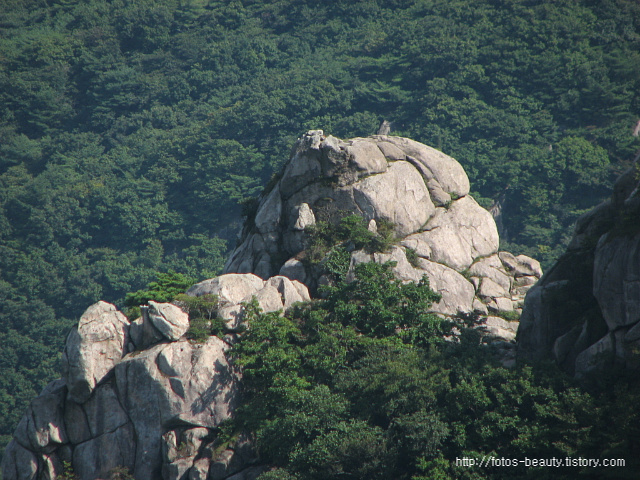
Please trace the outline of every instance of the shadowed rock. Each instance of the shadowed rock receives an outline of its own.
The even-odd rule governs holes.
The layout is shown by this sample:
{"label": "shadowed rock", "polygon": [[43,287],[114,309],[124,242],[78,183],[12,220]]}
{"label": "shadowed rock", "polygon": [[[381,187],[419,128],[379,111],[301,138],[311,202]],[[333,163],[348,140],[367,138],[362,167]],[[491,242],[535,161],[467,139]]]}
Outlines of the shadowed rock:
{"label": "shadowed rock", "polygon": [[[640,291],[640,224],[636,221],[640,212],[639,182],[636,164],[618,179],[614,186],[612,197],[578,219],[574,235],[566,251],[555,264],[529,292],[526,299],[518,335],[520,359],[528,361],[552,357],[567,371],[587,385],[596,385],[604,378],[611,378],[624,369],[637,371],[640,367],[636,352],[640,342]],[[513,266],[518,275],[536,271],[537,266],[527,261]],[[514,259],[500,257],[510,265]]]}

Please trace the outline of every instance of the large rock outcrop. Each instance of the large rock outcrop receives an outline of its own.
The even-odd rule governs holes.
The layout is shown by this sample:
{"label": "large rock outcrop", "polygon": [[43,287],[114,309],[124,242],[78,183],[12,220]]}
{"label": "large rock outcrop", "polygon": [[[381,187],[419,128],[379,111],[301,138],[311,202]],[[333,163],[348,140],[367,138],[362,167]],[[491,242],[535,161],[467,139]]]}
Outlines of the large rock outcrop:
{"label": "large rock outcrop", "polygon": [[[322,272],[304,261],[305,249],[309,247],[309,236],[304,229],[319,221],[334,222],[347,214],[360,214],[374,230],[381,221],[392,222],[398,242],[390,251],[373,254],[357,251],[352,253],[352,264],[368,261],[396,261],[394,272],[403,280],[415,282],[427,274],[433,287],[443,298],[433,311],[445,315],[454,315],[459,312],[475,312],[482,315],[519,311],[527,290],[542,274],[538,262],[530,258],[498,251],[499,239],[496,225],[490,213],[479,205],[469,194],[469,180],[460,163],[435,149],[406,138],[380,135],[343,141],[317,130],[309,132],[298,140],[278,182],[260,198],[254,218],[247,221],[237,246],[231,254],[224,269],[228,273],[252,273],[265,279],[277,274],[305,283],[312,291],[323,281]],[[510,330],[506,336],[513,339],[514,333]]]}
{"label": "large rock outcrop", "polygon": [[[240,373],[226,354],[236,335],[211,336],[201,344],[184,338],[189,326],[189,315],[177,305],[150,301],[143,309],[143,316],[131,323],[111,304],[100,302],[89,307],[67,339],[63,362],[63,378],[52,382],[32,402],[5,451],[2,467],[2,479],[53,480],[63,472],[64,462],[69,462],[80,480],[105,479],[117,469],[125,468],[138,480],[225,480],[254,480],[262,470],[254,465],[256,458],[250,437],[243,435],[223,449],[217,439],[218,427],[232,416],[239,400]],[[242,303],[256,299],[264,311],[283,311],[294,303],[310,299],[307,288],[298,282],[277,276],[265,281],[252,274],[231,274],[204,281],[192,287],[188,293],[193,296],[215,294],[220,302],[218,312],[232,332],[241,325],[243,312]]]}
{"label": "large rock outcrop", "polygon": [[114,306],[102,301],[89,307],[67,339],[63,361],[63,378],[50,383],[30,405],[2,459],[3,480],[54,480],[62,471],[64,462],[70,462],[80,480],[107,478],[114,469],[124,467],[138,480],[254,480],[261,472],[249,434],[240,434],[234,443],[220,445],[219,425],[232,416],[239,401],[241,374],[227,354],[243,330],[244,302],[255,300],[264,311],[284,311],[296,302],[311,300],[309,292],[328,279],[321,269],[309,265],[303,258],[310,239],[307,228],[321,220],[331,222],[351,212],[363,216],[372,232],[386,221],[392,223],[398,241],[385,252],[351,251],[349,278],[356,263],[394,261],[393,273],[404,281],[419,281],[425,274],[443,299],[432,310],[449,317],[460,312],[475,312],[485,317],[486,333],[508,341],[513,339],[518,322],[504,320],[505,312],[518,311],[526,292],[541,276],[539,264],[533,259],[498,251],[499,239],[494,219],[469,196],[469,181],[460,163],[438,151],[403,137],[379,136],[343,141],[314,130],[299,139],[279,181],[261,196],[255,216],[246,223],[238,245],[228,260],[224,275],[195,284],[186,294],[194,296],[215,295],[218,300],[217,312],[226,324],[226,334],[197,343],[184,338],[190,322],[186,304],[151,303],[141,307],[142,316],[130,323]]}
{"label": "large rock outcrop", "polygon": [[616,181],[612,197],[578,219],[573,238],[565,253],[528,294],[518,333],[519,357],[525,360],[537,360],[553,358],[567,371],[587,384],[591,384],[600,377],[610,378],[618,371],[625,369],[637,370],[640,366],[637,353],[640,342],[640,203],[638,169],[636,164]]}

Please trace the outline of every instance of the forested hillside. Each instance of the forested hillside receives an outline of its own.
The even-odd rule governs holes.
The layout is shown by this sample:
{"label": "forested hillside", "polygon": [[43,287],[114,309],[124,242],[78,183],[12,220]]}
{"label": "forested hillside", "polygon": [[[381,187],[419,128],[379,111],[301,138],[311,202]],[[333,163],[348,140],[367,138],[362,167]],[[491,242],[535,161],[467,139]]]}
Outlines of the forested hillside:
{"label": "forested hillside", "polygon": [[374,134],[383,118],[392,122],[392,132],[433,146],[458,159],[470,176],[473,196],[487,208],[497,201],[502,209],[504,249],[537,257],[547,266],[561,252],[577,216],[607,196],[615,176],[629,166],[640,146],[632,131],[640,115],[640,4],[635,0],[379,0],[315,2],[304,0],[5,0],[0,3],[0,381],[0,443],[4,445],[29,400],[55,375],[64,335],[86,307],[100,298],[122,305],[125,294],[143,287],[161,272],[175,271],[199,280],[218,273],[240,225],[240,213],[285,160],[296,136],[315,127],[340,137]]}

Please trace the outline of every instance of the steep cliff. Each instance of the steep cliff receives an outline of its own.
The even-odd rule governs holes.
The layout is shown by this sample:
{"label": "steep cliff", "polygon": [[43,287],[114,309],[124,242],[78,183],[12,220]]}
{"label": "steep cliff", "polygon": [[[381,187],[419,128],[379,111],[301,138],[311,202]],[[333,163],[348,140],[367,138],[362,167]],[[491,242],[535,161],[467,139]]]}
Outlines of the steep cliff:
{"label": "steep cliff", "polygon": [[240,432],[232,442],[222,443],[218,434],[224,421],[232,417],[241,399],[241,373],[227,354],[241,332],[244,303],[255,299],[264,311],[284,311],[296,302],[309,301],[319,285],[333,282],[325,259],[310,261],[314,225],[335,225],[352,213],[362,217],[374,238],[384,226],[392,245],[379,250],[358,248],[354,242],[346,241],[341,247],[346,253],[345,276],[359,263],[395,261],[394,274],[404,282],[417,281],[427,274],[433,289],[441,294],[441,301],[432,308],[440,315],[452,316],[462,312],[482,315],[487,336],[511,341],[518,326],[512,317],[518,312],[527,290],[542,276],[539,264],[531,258],[498,251],[499,238],[493,217],[469,196],[469,182],[461,164],[441,152],[403,137],[379,136],[343,141],[313,130],[300,138],[280,178],[263,193],[226,265],[224,275],[195,284],[186,294],[193,296],[216,295],[218,314],[226,324],[225,333],[198,343],[185,337],[191,320],[183,305],[151,302],[142,308],[143,316],[131,322],[111,304],[100,302],[89,307],[68,337],[63,357],[63,377],[51,383],[33,400],[5,452],[2,466],[3,480],[57,478],[69,464],[81,480],[106,478],[119,468],[127,468],[137,480],[168,479],[249,480],[257,477],[262,470],[253,450],[250,432]]}
{"label": "steep cliff", "polygon": [[640,364],[637,354],[640,337],[640,205],[638,165],[637,163],[616,181],[612,197],[578,219],[573,238],[566,252],[530,291],[527,297],[518,334],[519,356],[527,361],[552,357],[567,371],[586,383],[591,383],[603,376],[608,378],[624,369],[637,370]]}

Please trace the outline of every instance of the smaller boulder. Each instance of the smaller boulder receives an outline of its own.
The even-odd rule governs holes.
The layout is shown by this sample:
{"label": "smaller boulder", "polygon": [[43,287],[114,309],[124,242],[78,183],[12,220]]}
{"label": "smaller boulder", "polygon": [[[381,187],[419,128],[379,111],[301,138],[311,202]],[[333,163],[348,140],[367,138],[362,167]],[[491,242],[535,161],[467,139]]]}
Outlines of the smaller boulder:
{"label": "smaller boulder", "polygon": [[302,204],[295,208],[295,221],[293,226],[293,230],[304,231],[306,227],[316,224],[316,219],[314,214],[310,206],[306,203],[302,203]]}
{"label": "smaller boulder", "polygon": [[488,257],[484,257],[477,260],[473,264],[469,269],[469,275],[480,277],[485,277],[500,285],[503,291],[510,292],[513,280],[506,272],[504,267],[498,255],[495,254]]}
{"label": "smaller boulder", "polygon": [[507,321],[502,318],[493,316],[488,316],[481,326],[483,326],[488,334],[493,337],[501,338],[507,341],[515,340],[519,322],[515,321]]}
{"label": "smaller boulder", "polygon": [[407,259],[404,251],[401,247],[393,246],[389,253],[375,253],[372,255],[375,262],[381,264],[388,262],[393,262],[396,264],[392,267],[392,271],[397,278],[404,282],[419,282],[421,279],[424,273],[412,266]]}
{"label": "smaller boulder", "polygon": [[350,162],[355,167],[359,174],[359,176],[376,174],[385,172],[387,169],[387,161],[384,155],[375,143],[369,140],[358,139],[354,139],[351,145],[347,146],[346,151],[349,156]]}
{"label": "smaller boulder", "polygon": [[499,257],[507,271],[511,273],[514,277],[529,276],[534,276],[538,278],[542,277],[542,270],[539,262],[536,260],[524,255],[515,256],[508,252],[499,252]]}
{"label": "smaller boulder", "polygon": [[420,266],[419,272],[428,276],[431,288],[442,295],[441,301],[433,305],[432,309],[436,313],[447,315],[454,315],[460,312],[469,312],[473,310],[473,304],[475,292],[473,284],[455,270],[444,265],[419,258],[418,262]]}
{"label": "smaller boulder", "polygon": [[478,290],[478,295],[481,299],[490,298],[494,299],[496,298],[503,297],[505,298],[509,296],[509,289],[504,287],[503,285],[499,284],[490,278],[486,277],[481,279],[480,286]]}
{"label": "smaller boulder", "polygon": [[488,315],[488,309],[486,305],[481,301],[477,298],[473,298],[472,306],[473,312],[479,315]]}
{"label": "smaller boulder", "polygon": [[385,157],[389,162],[402,161],[406,159],[406,154],[399,148],[393,144],[386,141],[379,141],[377,145]]}
{"label": "smaller boulder", "polygon": [[153,324],[146,313],[148,306],[144,305],[140,307],[143,314],[143,316],[131,322],[129,333],[130,335],[130,339],[133,345],[133,350],[143,350],[163,340],[165,338],[162,334]]}
{"label": "smaller boulder", "polygon": [[168,303],[158,303],[153,301],[149,301],[148,317],[151,322],[166,338],[172,341],[178,340],[185,334],[189,327],[189,318],[187,313],[175,305]]}
{"label": "smaller boulder", "polygon": [[255,298],[263,312],[268,312],[284,310],[284,308],[281,295],[275,287],[271,285],[267,285],[250,297],[245,298],[244,301],[247,302],[251,300],[251,298]]}
{"label": "smaller boulder", "polygon": [[275,287],[279,294],[280,294],[282,303],[285,310],[291,307],[294,303],[301,302],[310,301],[310,296],[306,285],[298,281],[289,279],[285,276],[274,276],[267,280],[267,285]]}
{"label": "smaller boulder", "polygon": [[510,312],[514,310],[514,305],[513,301],[509,298],[503,297],[492,297],[490,301],[487,305],[490,311],[497,312]]}
{"label": "smaller boulder", "polygon": [[292,280],[295,280],[304,284],[308,281],[307,277],[307,273],[304,264],[299,260],[295,258],[291,258],[284,263],[279,272],[279,276],[283,276],[287,277]]}

